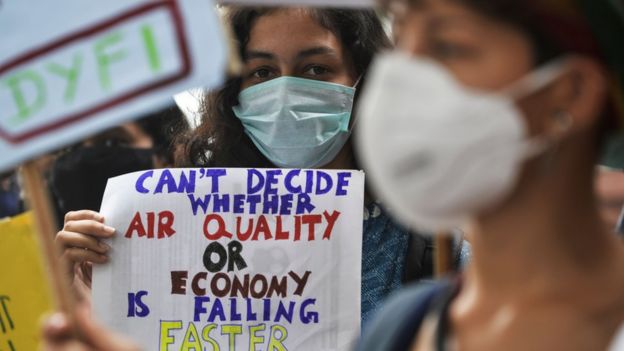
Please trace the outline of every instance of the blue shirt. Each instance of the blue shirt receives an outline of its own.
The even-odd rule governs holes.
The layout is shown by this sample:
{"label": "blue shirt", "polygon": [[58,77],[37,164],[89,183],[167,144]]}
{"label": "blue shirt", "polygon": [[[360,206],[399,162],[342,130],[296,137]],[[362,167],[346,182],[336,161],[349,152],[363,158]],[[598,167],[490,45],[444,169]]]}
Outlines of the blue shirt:
{"label": "blue shirt", "polygon": [[373,203],[364,207],[362,260],[361,313],[362,327],[382,303],[385,297],[395,290],[401,287],[404,273],[409,240],[409,232],[397,224],[384,212],[378,204]]}

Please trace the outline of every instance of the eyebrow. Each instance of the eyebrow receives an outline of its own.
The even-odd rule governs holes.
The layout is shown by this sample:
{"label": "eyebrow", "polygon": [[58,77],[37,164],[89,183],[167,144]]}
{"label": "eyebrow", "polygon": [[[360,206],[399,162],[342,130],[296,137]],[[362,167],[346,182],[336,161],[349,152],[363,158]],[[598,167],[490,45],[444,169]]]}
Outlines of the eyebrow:
{"label": "eyebrow", "polygon": [[[302,51],[297,54],[296,59],[299,60],[312,56],[319,55],[337,55],[336,51],[330,47],[326,46],[320,46],[311,48]],[[262,59],[275,60],[276,56],[270,52],[262,51],[250,50],[245,53],[245,60],[256,59]]]}
{"label": "eyebrow", "polygon": [[297,54],[297,59],[303,59],[311,56],[320,55],[337,55],[336,51],[333,49],[329,47],[325,46],[318,46],[320,47],[316,47],[308,49],[302,51]]}

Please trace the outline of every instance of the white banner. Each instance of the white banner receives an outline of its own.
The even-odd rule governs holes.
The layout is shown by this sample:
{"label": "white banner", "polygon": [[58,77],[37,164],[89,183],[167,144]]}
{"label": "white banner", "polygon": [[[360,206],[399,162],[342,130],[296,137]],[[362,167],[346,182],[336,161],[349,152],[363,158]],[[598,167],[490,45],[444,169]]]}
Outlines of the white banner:
{"label": "white banner", "polygon": [[60,0],[51,1],[21,0],[0,2],[0,82],[0,170],[5,170],[23,161],[129,120],[138,118],[171,102],[172,94],[197,86],[214,87],[222,82],[226,63],[226,50],[214,4],[209,0],[108,0],[104,1]]}
{"label": "white banner", "polygon": [[116,235],[109,243],[112,247],[110,263],[93,269],[93,302],[97,317],[110,327],[133,337],[149,350],[348,350],[359,335],[360,321],[361,259],[364,174],[359,171],[262,169],[167,169],[138,172],[110,179],[107,186],[101,210],[107,224],[117,229]]}

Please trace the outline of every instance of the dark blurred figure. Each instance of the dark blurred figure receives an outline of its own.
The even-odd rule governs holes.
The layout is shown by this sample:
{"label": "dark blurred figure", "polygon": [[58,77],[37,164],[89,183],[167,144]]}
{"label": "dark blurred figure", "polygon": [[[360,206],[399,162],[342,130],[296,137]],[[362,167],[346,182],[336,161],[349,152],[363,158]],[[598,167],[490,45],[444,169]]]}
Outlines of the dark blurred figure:
{"label": "dark blurred figure", "polygon": [[23,203],[20,196],[20,189],[17,180],[17,175],[13,172],[8,172],[0,175],[0,218],[11,217],[23,212]]}
{"label": "dark blurred figure", "polygon": [[142,170],[166,167],[173,164],[173,141],[178,133],[186,132],[189,126],[181,110],[173,102],[169,107],[135,121],[110,129],[84,140],[60,152],[50,171],[49,183],[55,201],[58,226],[62,225],[66,212],[86,209],[98,211],[99,209],[108,178]]}

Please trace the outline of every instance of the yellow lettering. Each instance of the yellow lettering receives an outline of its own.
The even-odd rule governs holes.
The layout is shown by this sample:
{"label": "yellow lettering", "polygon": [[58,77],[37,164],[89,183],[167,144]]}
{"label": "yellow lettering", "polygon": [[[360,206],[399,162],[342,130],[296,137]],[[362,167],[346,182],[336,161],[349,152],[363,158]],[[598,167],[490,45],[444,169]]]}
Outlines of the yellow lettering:
{"label": "yellow lettering", "polygon": [[238,335],[242,334],[242,326],[240,325],[223,325],[221,329],[221,334],[224,335],[229,335],[229,351],[234,351],[236,350],[235,343],[235,336]]}
{"label": "yellow lettering", "polygon": [[196,328],[193,322],[189,322],[189,323],[180,351],[191,351],[189,350],[198,351],[202,351],[202,345]]}
{"label": "yellow lettering", "polygon": [[[287,337],[287,332],[286,328],[280,325],[274,325],[271,327],[270,340],[266,351],[287,351],[286,347],[283,344]],[[276,336],[278,331],[280,333],[279,337]]]}
{"label": "yellow lettering", "polygon": [[249,350],[252,351],[256,351],[256,346],[257,344],[261,344],[265,341],[263,336],[258,336],[255,334],[259,331],[264,331],[265,329],[265,324],[259,324],[261,325],[254,326],[250,326],[249,329],[250,333]]}
{"label": "yellow lettering", "polygon": [[203,328],[202,333],[203,339],[207,342],[212,346],[212,351],[220,351],[220,348],[218,343],[211,337],[210,336],[210,332],[217,327],[217,324],[208,324]]}
{"label": "yellow lettering", "polygon": [[182,329],[182,321],[161,321],[160,336],[160,351],[168,351],[169,349],[168,347],[175,342],[175,338],[170,335],[170,330],[175,329]]}

